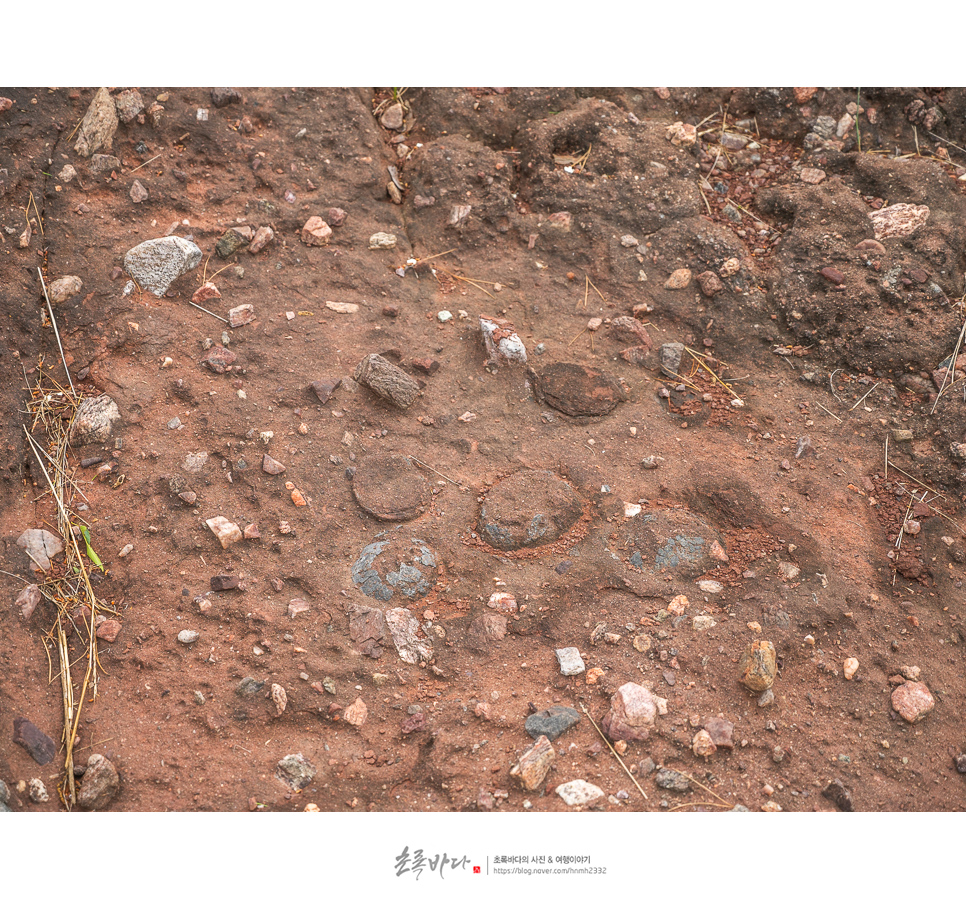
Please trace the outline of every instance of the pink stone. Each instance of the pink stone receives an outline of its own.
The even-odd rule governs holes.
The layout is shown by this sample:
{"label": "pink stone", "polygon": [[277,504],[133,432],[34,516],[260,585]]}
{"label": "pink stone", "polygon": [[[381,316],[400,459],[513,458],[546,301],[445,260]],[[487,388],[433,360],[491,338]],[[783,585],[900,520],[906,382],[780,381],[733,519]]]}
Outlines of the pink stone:
{"label": "pink stone", "polygon": [[368,713],[368,708],[360,696],[343,711],[343,719],[351,725],[357,727],[361,727],[366,720]]}
{"label": "pink stone", "polygon": [[230,327],[235,328],[250,323],[255,319],[255,313],[253,305],[249,304],[243,304],[229,310],[228,316]]}
{"label": "pink stone", "polygon": [[136,203],[141,203],[149,197],[148,192],[138,180],[135,180],[130,190],[130,198]]}
{"label": "pink stone", "polygon": [[98,638],[109,643],[115,642],[121,629],[121,625],[120,621],[111,619],[111,620],[106,619],[98,625],[96,630],[96,634]]}
{"label": "pink stone", "polygon": [[220,292],[214,283],[209,281],[204,284],[193,293],[191,300],[197,304],[199,304],[209,299],[221,297]]}
{"label": "pink stone", "polygon": [[254,254],[259,252],[274,239],[274,232],[270,226],[263,226],[258,228],[247,250]]}
{"label": "pink stone", "polygon": [[801,169],[800,177],[801,181],[807,184],[819,184],[826,178],[826,174],[822,169],[808,168]]}
{"label": "pink stone", "polygon": [[891,697],[892,705],[896,712],[906,721],[913,724],[922,721],[935,705],[935,700],[925,684],[917,681],[906,681],[894,690]]}
{"label": "pink stone", "polygon": [[341,208],[334,207],[329,209],[328,214],[328,222],[330,226],[334,228],[341,227],[344,223],[348,214]]}
{"label": "pink stone", "polygon": [[676,146],[689,147],[694,145],[697,141],[697,131],[694,125],[678,122],[671,125],[666,132],[666,137],[670,142]]}
{"label": "pink stone", "polygon": [[657,712],[657,705],[650,691],[642,686],[632,682],[628,682],[619,688],[611,697],[611,708],[602,720],[602,728],[609,738],[614,741],[623,740],[627,741],[644,740],[648,737],[649,728],[653,727]]}
{"label": "pink stone", "polygon": [[686,268],[680,268],[673,272],[665,283],[665,288],[671,290],[680,290],[688,287],[691,281],[692,274],[690,270]]}
{"label": "pink stone", "polygon": [[303,227],[300,235],[303,243],[312,246],[322,246],[327,245],[332,235],[332,231],[329,225],[320,217],[316,216],[312,216],[307,221]]}
{"label": "pink stone", "polygon": [[5,112],[12,108],[14,103],[12,99],[5,97],[0,97],[0,113]]}
{"label": "pink stone", "polygon": [[895,237],[902,237],[910,235],[924,226],[930,215],[930,210],[927,206],[904,203],[899,203],[869,213],[869,217],[873,226],[877,240]]}

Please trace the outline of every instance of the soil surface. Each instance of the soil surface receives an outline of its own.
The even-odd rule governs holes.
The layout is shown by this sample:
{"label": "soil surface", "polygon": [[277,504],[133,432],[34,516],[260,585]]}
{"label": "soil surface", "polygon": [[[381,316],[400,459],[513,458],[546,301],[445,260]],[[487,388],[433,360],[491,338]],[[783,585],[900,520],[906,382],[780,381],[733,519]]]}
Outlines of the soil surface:
{"label": "soil surface", "polygon": [[[74,760],[101,754],[119,773],[119,790],[93,806],[114,811],[509,811],[626,810],[943,811],[962,808],[963,599],[966,394],[959,352],[966,264],[966,91],[947,89],[339,89],[141,89],[109,88],[101,137],[79,145],[95,89],[3,89],[0,122],[2,410],[0,773],[10,810],[63,810],[64,712],[48,600],[25,618],[14,600],[35,576],[17,539],[31,527],[55,531],[57,512],[22,428],[37,370],[67,382],[39,279],[80,278],[53,307],[70,376],[83,397],[110,396],[120,413],[108,436],[71,449],[78,515],[106,572],[94,571],[98,598],[114,612],[99,646],[98,696],[84,704]],[[127,273],[124,257],[135,245],[172,235],[195,243],[203,258],[157,297]],[[556,705],[580,717],[512,773],[552,717],[526,721]],[[600,791],[570,806],[556,789],[579,779]],[[224,547],[207,522],[221,516],[245,535]],[[44,782],[49,801],[31,800],[31,780]],[[246,303],[241,326],[222,319]]]}

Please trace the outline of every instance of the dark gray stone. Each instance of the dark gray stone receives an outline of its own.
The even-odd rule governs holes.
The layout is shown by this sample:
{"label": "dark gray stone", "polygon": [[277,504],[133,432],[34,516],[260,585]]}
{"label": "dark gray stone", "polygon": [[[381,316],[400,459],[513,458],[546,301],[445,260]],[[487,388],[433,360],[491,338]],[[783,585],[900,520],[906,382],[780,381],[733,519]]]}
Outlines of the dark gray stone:
{"label": "dark gray stone", "polygon": [[52,739],[26,718],[18,717],[13,720],[14,733],[13,738],[14,742],[26,749],[38,764],[45,765],[51,762],[56,754],[57,746]]}
{"label": "dark gray stone", "polygon": [[575,709],[560,705],[555,705],[546,710],[530,715],[525,722],[525,730],[532,738],[537,739],[541,735],[545,735],[551,741],[555,740],[565,731],[580,721],[581,716]]}
{"label": "dark gray stone", "polygon": [[830,782],[825,788],[821,794],[830,801],[841,811],[848,812],[852,812],[854,809],[852,798],[850,791],[844,786],[840,780],[837,779]]}
{"label": "dark gray stone", "polygon": [[678,374],[685,347],[682,343],[673,342],[661,345],[658,354],[661,367],[672,375]]}
{"label": "dark gray stone", "polygon": [[656,772],[655,781],[658,787],[670,791],[683,793],[691,790],[690,781],[687,776],[679,772],[666,768],[661,768]]}
{"label": "dark gray stone", "polygon": [[236,693],[240,696],[245,697],[249,697],[257,695],[265,686],[265,681],[258,681],[251,677],[246,677],[240,681],[236,689]]}

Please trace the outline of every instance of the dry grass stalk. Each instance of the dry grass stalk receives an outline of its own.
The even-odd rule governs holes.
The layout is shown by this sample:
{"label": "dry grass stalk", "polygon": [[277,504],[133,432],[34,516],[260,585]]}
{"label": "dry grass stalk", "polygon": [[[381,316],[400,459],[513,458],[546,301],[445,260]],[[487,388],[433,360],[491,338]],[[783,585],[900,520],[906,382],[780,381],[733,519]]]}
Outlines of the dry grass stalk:
{"label": "dry grass stalk", "polygon": [[[51,662],[49,645],[55,646],[62,692],[64,716],[63,744],[64,758],[64,776],[59,786],[60,797],[69,810],[76,802],[73,756],[81,716],[86,700],[96,698],[99,666],[94,622],[98,613],[115,614],[114,610],[98,600],[89,576],[86,544],[79,540],[79,525],[89,526],[71,507],[76,495],[81,494],[73,477],[68,454],[70,429],[81,399],[75,392],[69,391],[44,372],[42,357],[38,365],[38,380],[29,390],[27,406],[31,427],[24,426],[25,436],[56,505],[56,527],[65,545],[65,565],[52,568],[37,588],[56,608],[56,619],[45,637],[45,647]],[[71,620],[70,611],[84,605],[92,612],[82,625]],[[83,649],[73,662],[68,638],[75,630]],[[84,673],[78,682],[72,673],[76,666]]]}
{"label": "dry grass stalk", "polygon": [[595,729],[612,753],[625,772],[640,792],[646,801],[648,798],[642,787],[623,761],[592,717],[584,704],[580,703],[581,708],[588,718]]}

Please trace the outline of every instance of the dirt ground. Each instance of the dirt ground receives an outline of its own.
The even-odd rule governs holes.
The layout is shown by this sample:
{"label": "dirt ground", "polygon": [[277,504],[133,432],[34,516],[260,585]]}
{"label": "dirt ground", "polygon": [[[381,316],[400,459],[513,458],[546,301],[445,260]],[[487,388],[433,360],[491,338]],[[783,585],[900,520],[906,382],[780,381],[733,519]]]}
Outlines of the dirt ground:
{"label": "dirt ground", "polygon": [[[966,268],[966,91],[949,89],[245,89],[108,88],[122,119],[98,151],[76,150],[96,89],[0,89],[0,208],[2,380],[0,776],[12,811],[63,811],[64,707],[52,638],[57,611],[46,599],[26,618],[14,600],[35,577],[17,540],[29,527],[56,531],[56,509],[22,427],[38,370],[66,382],[41,283],[75,275],[83,285],[53,308],[71,378],[82,396],[109,395],[120,415],[109,436],[71,450],[77,514],[105,568],[94,587],[120,631],[98,642],[99,688],[80,718],[74,761],[101,754],[116,767],[120,788],[103,808],[125,812],[206,811],[610,811],[954,811],[962,809],[963,589],[966,396],[959,353]],[[124,257],[135,245],[172,235],[194,242],[203,258],[158,297],[133,281]],[[533,742],[525,720],[556,705],[581,717],[554,740],[551,771],[528,790],[511,771]],[[599,734],[619,687],[644,686],[660,708],[644,738]],[[748,687],[744,652],[755,641],[773,645],[772,687]],[[59,748],[43,766],[13,737],[25,718]],[[584,805],[568,806],[556,788],[583,779],[603,794]],[[366,356],[382,355],[383,393],[353,378]],[[206,522],[223,516],[247,535],[224,548]],[[912,723],[895,710],[903,692],[935,704]],[[300,754],[314,769],[286,783],[278,762]],[[585,670],[565,676],[555,650],[577,648]],[[234,328],[221,318],[248,303],[255,318]],[[480,315],[498,329],[493,356],[485,348]],[[46,784],[49,801],[30,799],[33,778]],[[519,340],[526,365],[502,357]],[[207,281],[221,296],[197,299]]]}

